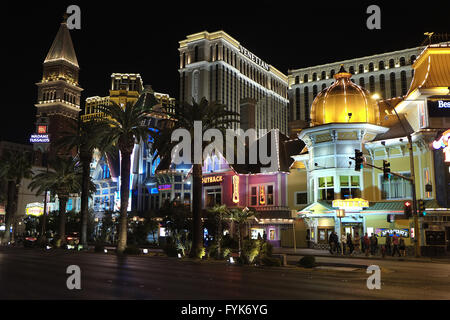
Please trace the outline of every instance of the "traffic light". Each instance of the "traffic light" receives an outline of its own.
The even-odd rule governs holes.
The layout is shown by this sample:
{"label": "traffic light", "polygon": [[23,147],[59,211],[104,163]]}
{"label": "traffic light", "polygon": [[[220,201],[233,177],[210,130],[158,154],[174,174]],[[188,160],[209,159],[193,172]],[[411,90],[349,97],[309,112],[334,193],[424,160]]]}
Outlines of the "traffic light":
{"label": "traffic light", "polygon": [[419,216],[422,217],[426,215],[425,206],[424,200],[418,200],[418,204]]}
{"label": "traffic light", "polygon": [[408,218],[410,218],[412,214],[412,202],[410,201],[405,201],[404,204],[404,215]]}
{"label": "traffic light", "polygon": [[360,150],[356,149],[355,150],[355,171],[360,171],[363,167],[364,158],[363,160],[363,154]]}
{"label": "traffic light", "polygon": [[383,160],[383,168],[384,180],[389,180],[390,176],[390,163],[385,160]]}

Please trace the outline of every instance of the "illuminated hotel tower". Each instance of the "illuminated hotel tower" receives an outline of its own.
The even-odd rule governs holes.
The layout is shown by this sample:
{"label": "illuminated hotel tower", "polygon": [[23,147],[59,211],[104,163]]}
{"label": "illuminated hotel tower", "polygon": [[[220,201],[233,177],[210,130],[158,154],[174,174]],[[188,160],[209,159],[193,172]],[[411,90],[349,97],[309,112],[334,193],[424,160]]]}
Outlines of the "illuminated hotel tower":
{"label": "illuminated hotel tower", "polygon": [[[54,155],[55,151],[52,147],[52,142],[56,141],[60,136],[70,128],[69,121],[77,121],[80,110],[80,96],[83,89],[79,86],[78,81],[79,67],[69,31],[66,22],[65,18],[61,25],[43,64],[43,76],[41,82],[37,83],[38,89],[38,96],[36,105],[37,111],[37,123],[44,122],[43,119],[47,120],[47,127],[43,129],[39,128],[38,133],[48,133],[50,141],[50,155]],[[44,152],[48,144],[38,143],[34,143],[34,149]]]}
{"label": "illuminated hotel tower", "polygon": [[211,33],[205,31],[187,36],[185,40],[179,41],[180,63],[180,100],[191,103],[193,98],[198,102],[203,96],[210,101],[215,101],[227,105],[229,110],[240,113],[240,124],[233,124],[234,128],[240,127],[245,130],[249,128],[268,130],[278,128],[282,133],[287,134],[288,128],[288,77],[247,50],[237,41],[223,31],[219,31]]}

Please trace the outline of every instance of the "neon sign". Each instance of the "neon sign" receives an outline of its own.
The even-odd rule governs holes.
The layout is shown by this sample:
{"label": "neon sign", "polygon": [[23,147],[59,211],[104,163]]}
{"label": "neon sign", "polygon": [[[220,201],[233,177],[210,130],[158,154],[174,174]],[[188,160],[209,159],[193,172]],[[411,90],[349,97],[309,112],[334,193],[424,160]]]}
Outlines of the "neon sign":
{"label": "neon sign", "polygon": [[450,162],[450,148],[449,144],[450,136],[450,129],[443,133],[440,139],[433,141],[432,146],[433,144],[433,148],[437,150],[443,148],[443,152],[445,157],[445,162]]}
{"label": "neon sign", "polygon": [[35,202],[37,203],[31,203],[26,205],[26,215],[30,216],[39,216],[43,215],[44,211],[44,205],[41,203]]}
{"label": "neon sign", "polygon": [[159,185],[158,188],[159,191],[168,190],[169,190],[173,187],[169,184],[165,184],[167,185]]}
{"label": "neon sign", "polygon": [[50,142],[49,135],[47,134],[33,134],[32,136],[31,134],[30,141],[32,143],[48,143]]}
{"label": "neon sign", "polygon": [[232,198],[234,203],[239,203],[239,177],[240,176],[237,175],[233,176],[233,198]]}
{"label": "neon sign", "polygon": [[260,186],[260,201],[259,201],[261,205],[264,205],[266,201],[265,200],[266,196],[265,198],[265,190],[264,186]]}
{"label": "neon sign", "polygon": [[214,183],[223,182],[223,176],[209,176],[207,177],[203,177],[202,179],[202,183],[205,184],[210,183]]}
{"label": "neon sign", "polygon": [[332,207],[336,207],[340,209],[351,209],[360,210],[365,207],[369,207],[369,201],[367,200],[362,199],[358,198],[357,198],[352,199],[338,200],[333,200],[332,203]]}

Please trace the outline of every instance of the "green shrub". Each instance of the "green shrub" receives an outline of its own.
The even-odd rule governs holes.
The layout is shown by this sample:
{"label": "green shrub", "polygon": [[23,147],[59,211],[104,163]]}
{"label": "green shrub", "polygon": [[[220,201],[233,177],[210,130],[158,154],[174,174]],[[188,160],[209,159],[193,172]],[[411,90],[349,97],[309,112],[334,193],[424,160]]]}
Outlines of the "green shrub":
{"label": "green shrub", "polygon": [[280,259],[266,256],[263,256],[261,260],[261,263],[266,266],[281,266],[281,262]]}
{"label": "green shrub", "polygon": [[266,241],[267,242],[263,242],[263,244],[261,246],[260,255],[264,257],[264,256],[269,257],[271,257],[273,253],[273,247],[270,243]]}
{"label": "green shrub", "polygon": [[258,240],[248,239],[250,240],[244,240],[242,244],[241,255],[243,265],[244,264],[253,264],[256,257],[259,255],[260,251],[260,241]]}
{"label": "green shrub", "polygon": [[211,243],[208,247],[207,254],[207,258],[216,258],[217,256],[218,247],[217,246],[215,243]]}
{"label": "green shrub", "polygon": [[141,254],[141,249],[138,247],[134,245],[128,245],[124,251],[124,254],[133,255],[137,255]]}
{"label": "green shrub", "polygon": [[222,248],[222,254],[223,258],[226,258],[224,259],[228,258],[228,257],[231,253],[231,249],[229,248]]}
{"label": "green shrub", "polygon": [[313,256],[305,256],[299,260],[298,263],[299,266],[307,268],[311,268],[315,267],[316,263],[315,261],[315,257]]}

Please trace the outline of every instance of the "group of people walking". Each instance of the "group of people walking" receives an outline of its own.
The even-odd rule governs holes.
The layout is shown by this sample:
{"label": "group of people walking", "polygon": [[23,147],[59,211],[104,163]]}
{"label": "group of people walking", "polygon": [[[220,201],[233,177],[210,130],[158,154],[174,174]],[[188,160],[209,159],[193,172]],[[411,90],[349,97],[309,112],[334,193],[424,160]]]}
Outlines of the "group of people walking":
{"label": "group of people walking", "polygon": [[406,255],[406,248],[404,239],[400,237],[394,232],[392,236],[386,235],[386,243],[380,248],[378,244],[378,236],[372,233],[370,238],[366,232],[362,239],[357,231],[354,237],[349,233],[341,235],[340,243],[337,233],[333,231],[329,237],[329,250],[331,254],[350,254],[350,255],[363,253],[367,256],[371,255],[374,256],[378,254],[379,248],[382,256],[390,255],[395,256],[397,253],[399,257]]}

